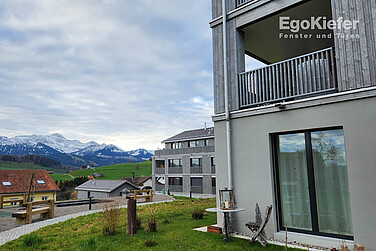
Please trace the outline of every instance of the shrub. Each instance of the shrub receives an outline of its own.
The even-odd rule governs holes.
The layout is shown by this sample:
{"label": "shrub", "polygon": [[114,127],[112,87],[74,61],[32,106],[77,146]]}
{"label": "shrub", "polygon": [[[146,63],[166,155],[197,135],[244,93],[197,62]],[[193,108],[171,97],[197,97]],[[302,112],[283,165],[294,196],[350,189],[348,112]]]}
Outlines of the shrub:
{"label": "shrub", "polygon": [[43,238],[40,236],[36,234],[32,233],[32,234],[27,235],[24,240],[23,242],[24,246],[29,247],[34,247],[38,245],[43,242]]}
{"label": "shrub", "polygon": [[158,209],[157,207],[148,207],[149,215],[147,217],[147,222],[146,220],[147,226],[146,231],[151,232],[156,232],[158,229],[157,218],[156,213]]}
{"label": "shrub", "polygon": [[118,224],[120,216],[120,208],[118,204],[113,202],[111,203],[106,203],[104,207],[103,216],[104,223],[103,232],[106,234],[112,235],[116,233],[117,224]]}
{"label": "shrub", "polygon": [[192,214],[192,218],[197,219],[202,219],[204,214],[203,210],[194,210]]}
{"label": "shrub", "polygon": [[145,244],[147,247],[151,247],[157,245],[157,243],[154,239],[154,235],[153,234],[153,239],[151,240],[148,239],[148,235],[146,231],[146,235],[147,239],[145,243]]}

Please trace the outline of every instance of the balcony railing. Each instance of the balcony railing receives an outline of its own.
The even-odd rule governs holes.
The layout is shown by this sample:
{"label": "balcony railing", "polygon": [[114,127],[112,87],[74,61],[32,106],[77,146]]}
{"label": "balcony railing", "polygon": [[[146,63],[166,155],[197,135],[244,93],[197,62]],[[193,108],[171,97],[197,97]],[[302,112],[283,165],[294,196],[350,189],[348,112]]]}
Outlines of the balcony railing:
{"label": "balcony railing", "polygon": [[260,0],[236,0],[236,8],[241,6],[242,5],[243,5],[249,2],[256,2]]}
{"label": "balcony railing", "polygon": [[334,53],[334,48],[329,48],[273,64],[263,68],[239,74],[238,78],[240,99],[240,108],[245,108],[258,105],[275,103],[283,101],[290,100],[336,91],[336,79]]}
{"label": "balcony railing", "polygon": [[169,174],[182,174],[183,170],[183,168],[181,167],[169,167]]}
{"label": "balcony railing", "polygon": [[215,174],[216,173],[216,169],[215,166],[211,166],[211,174]]}
{"label": "balcony railing", "polygon": [[200,174],[203,173],[203,168],[201,167],[190,167],[190,172],[191,174],[195,174],[200,173]]}
{"label": "balcony railing", "polygon": [[192,193],[197,193],[202,194],[203,192],[203,187],[201,186],[191,186],[191,189]]}
{"label": "balcony railing", "polygon": [[176,149],[170,149],[156,150],[155,152],[155,156],[175,155],[187,154],[198,153],[207,153],[214,152],[214,146],[203,146],[201,147],[195,147]]}
{"label": "balcony railing", "polygon": [[183,186],[181,185],[169,185],[169,191],[174,192],[183,192]]}
{"label": "balcony railing", "polygon": [[165,189],[165,185],[160,184],[156,184],[156,191],[161,191]]}
{"label": "balcony railing", "polygon": [[216,194],[216,187],[212,187],[212,194]]}
{"label": "balcony railing", "polygon": [[165,169],[167,168],[156,168],[156,174],[165,174]]}

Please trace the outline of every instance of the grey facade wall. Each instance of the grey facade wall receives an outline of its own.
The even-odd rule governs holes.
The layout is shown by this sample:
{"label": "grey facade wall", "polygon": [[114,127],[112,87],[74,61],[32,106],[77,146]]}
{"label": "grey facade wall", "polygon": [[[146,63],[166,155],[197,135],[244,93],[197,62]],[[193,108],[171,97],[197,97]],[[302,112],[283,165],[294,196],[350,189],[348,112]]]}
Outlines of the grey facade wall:
{"label": "grey facade wall", "polygon": [[[275,201],[271,152],[270,134],[274,133],[310,129],[315,129],[342,126],[344,133],[348,174],[353,227],[355,242],[366,246],[367,250],[376,250],[376,219],[375,215],[376,201],[376,167],[375,163],[376,135],[375,131],[376,119],[376,97],[367,98],[299,109],[281,111],[234,119],[231,121],[232,127],[232,140],[233,180],[235,197],[238,207],[245,208],[246,212],[240,212],[233,215],[235,231],[249,233],[244,224],[255,219],[255,204],[259,203],[263,214],[267,205],[271,205],[275,208]],[[217,190],[228,186],[227,173],[225,121],[215,121],[216,142]],[[340,246],[340,240],[301,234],[289,233],[289,241],[296,240],[301,242],[329,246]],[[284,239],[284,233],[277,233],[276,216],[274,209],[271,219],[266,228],[267,236]],[[219,224],[222,224],[222,216],[218,215]]]}

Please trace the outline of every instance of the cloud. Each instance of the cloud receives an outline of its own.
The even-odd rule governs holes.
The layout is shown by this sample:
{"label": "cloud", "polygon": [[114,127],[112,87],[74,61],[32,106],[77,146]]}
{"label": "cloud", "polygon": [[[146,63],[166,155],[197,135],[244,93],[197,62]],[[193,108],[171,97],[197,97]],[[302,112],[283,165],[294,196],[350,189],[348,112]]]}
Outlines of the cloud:
{"label": "cloud", "polygon": [[210,122],[213,111],[211,32],[209,26],[211,8],[209,2],[200,0],[184,1],[168,0],[80,1],[56,0],[52,1],[42,0],[33,1],[7,0],[0,2],[0,94],[0,135],[11,136],[34,133],[43,134],[58,132],[71,139],[90,140],[115,144],[127,150],[142,147],[149,149],[160,147],[160,141],[183,130],[202,127],[204,122]]}

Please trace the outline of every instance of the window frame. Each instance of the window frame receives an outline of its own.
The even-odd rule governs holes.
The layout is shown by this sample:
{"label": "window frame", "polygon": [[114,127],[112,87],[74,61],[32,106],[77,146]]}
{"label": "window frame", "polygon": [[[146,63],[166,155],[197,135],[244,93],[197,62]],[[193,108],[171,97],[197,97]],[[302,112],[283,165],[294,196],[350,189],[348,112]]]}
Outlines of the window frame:
{"label": "window frame", "polygon": [[280,132],[270,134],[271,144],[271,150],[273,169],[274,199],[275,207],[275,211],[277,226],[277,231],[285,231],[285,227],[282,221],[282,210],[281,199],[280,182],[278,160],[278,142],[277,138],[281,135],[292,134],[304,133],[305,139],[305,147],[307,159],[307,163],[309,191],[310,201],[311,216],[312,226],[312,231],[293,228],[287,226],[287,231],[313,235],[327,237],[343,239],[350,240],[354,240],[354,236],[336,234],[320,232],[319,230],[318,221],[317,202],[315,182],[313,160],[312,150],[311,133],[316,132],[334,130],[343,130],[343,126],[338,126],[336,127],[331,127],[311,129],[291,131]]}
{"label": "window frame", "polygon": [[[198,167],[198,168],[202,167],[202,157],[193,157],[191,158],[190,159],[190,167]],[[192,159],[193,161],[193,159],[197,159],[199,163],[199,165],[198,166],[194,166],[192,165],[193,163]]]}

